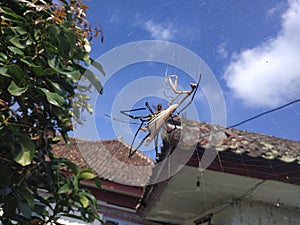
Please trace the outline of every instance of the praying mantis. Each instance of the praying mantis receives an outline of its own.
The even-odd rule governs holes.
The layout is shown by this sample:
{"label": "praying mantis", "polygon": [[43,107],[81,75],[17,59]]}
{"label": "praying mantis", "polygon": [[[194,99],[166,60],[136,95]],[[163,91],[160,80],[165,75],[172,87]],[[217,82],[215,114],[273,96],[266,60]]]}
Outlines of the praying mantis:
{"label": "praying mantis", "polygon": [[[165,109],[163,109],[161,103],[154,107],[155,111],[152,110],[148,102],[145,103],[146,108],[139,108],[128,110],[122,110],[119,112],[134,120],[140,120],[141,122],[134,136],[131,144],[129,153],[128,157],[131,158],[140,147],[145,143],[145,146],[148,146],[154,139],[155,143],[156,158],[158,155],[158,150],[157,146],[158,142],[158,135],[160,131],[165,123],[172,123],[175,127],[168,132],[170,133],[177,128],[173,118],[177,116],[191,104],[193,100],[200,83],[201,77],[201,73],[197,84],[193,83],[190,83],[190,90],[185,90],[181,91],[177,90],[178,82],[178,75],[170,75],[166,77],[166,80],[169,84],[176,97],[173,97],[168,103],[168,107]],[[147,132],[145,136],[140,142],[136,148],[133,147],[137,136],[140,131]],[[151,113],[143,116],[136,116],[132,114],[134,112],[148,109]],[[187,100],[187,98],[192,95],[190,100],[179,112],[174,115],[175,111]]]}

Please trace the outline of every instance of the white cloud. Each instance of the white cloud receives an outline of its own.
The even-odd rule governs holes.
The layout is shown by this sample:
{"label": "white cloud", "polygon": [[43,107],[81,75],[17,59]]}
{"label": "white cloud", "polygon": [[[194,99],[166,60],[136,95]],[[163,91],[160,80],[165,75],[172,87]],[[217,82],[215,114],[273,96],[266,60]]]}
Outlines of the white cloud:
{"label": "white cloud", "polygon": [[169,40],[173,38],[175,33],[175,31],[172,27],[171,24],[163,24],[155,23],[151,20],[149,20],[145,22],[144,26],[147,31],[151,33],[152,38],[160,40]]}
{"label": "white cloud", "polygon": [[231,88],[235,96],[243,100],[247,105],[256,106],[262,106],[273,107],[293,99],[300,97],[300,11],[300,0],[289,0],[290,6],[282,16],[281,30],[278,35],[273,39],[269,40],[254,48],[245,50],[238,54],[235,53],[230,64],[225,71],[224,76],[227,82],[228,87]]}
{"label": "white cloud", "polygon": [[228,52],[226,50],[226,43],[224,42],[220,44],[217,49],[218,54],[223,58],[227,58],[228,56]]}

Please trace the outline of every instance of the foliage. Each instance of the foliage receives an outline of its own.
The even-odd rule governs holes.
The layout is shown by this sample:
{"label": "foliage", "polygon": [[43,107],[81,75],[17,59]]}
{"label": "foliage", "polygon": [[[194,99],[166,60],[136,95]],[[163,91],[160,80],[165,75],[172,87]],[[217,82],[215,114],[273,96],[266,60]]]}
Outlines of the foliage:
{"label": "foliage", "polygon": [[91,112],[86,91],[90,89],[90,85],[85,86],[79,85],[79,81],[84,75],[101,94],[103,89],[98,78],[90,71],[86,71],[85,67],[93,63],[104,76],[102,66],[91,59],[89,53],[91,49],[89,40],[102,33],[97,29],[92,30],[86,19],[86,6],[79,0],[61,1],[61,5],[53,5],[51,0],[8,0],[0,2],[0,148],[0,207],[1,211],[0,220],[4,224],[58,224],[57,220],[61,215],[74,216],[73,212],[77,212],[76,217],[85,221],[92,221],[99,218],[97,211],[97,201],[89,191],[80,187],[80,180],[96,180],[95,176],[90,169],[81,169],[67,159],[56,158],[51,151],[51,146],[58,142],[57,131],[68,142],[68,132],[72,130],[72,119],[79,121],[80,113],[84,109]]}

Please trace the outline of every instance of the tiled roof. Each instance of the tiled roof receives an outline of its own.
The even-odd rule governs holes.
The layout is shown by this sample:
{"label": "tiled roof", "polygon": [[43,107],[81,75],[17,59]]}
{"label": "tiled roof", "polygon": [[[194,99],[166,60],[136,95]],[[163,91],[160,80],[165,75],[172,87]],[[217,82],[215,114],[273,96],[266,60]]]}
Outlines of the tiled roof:
{"label": "tiled roof", "polygon": [[[183,139],[182,143],[186,144],[187,143],[196,145],[201,148],[205,149],[209,146],[213,146],[218,152],[229,151],[238,154],[246,154],[251,157],[260,157],[271,160],[275,158],[287,163],[294,162],[300,163],[300,142],[265,135],[231,128],[230,129],[226,129],[220,126],[208,124],[204,122],[192,121],[186,121],[185,123]],[[181,129],[175,129],[170,136],[175,144],[180,138]]]}
{"label": "tiled roof", "polygon": [[131,158],[128,158],[129,149],[128,145],[119,140],[106,140],[104,141],[86,140],[78,138],[70,138],[71,145],[67,146],[63,140],[53,147],[54,154],[58,157],[67,158],[82,167],[88,167],[93,168],[94,172],[101,178],[118,183],[127,185],[138,186],[145,186],[148,182],[152,173],[152,169],[154,166],[154,161],[150,158],[142,153],[137,151]]}

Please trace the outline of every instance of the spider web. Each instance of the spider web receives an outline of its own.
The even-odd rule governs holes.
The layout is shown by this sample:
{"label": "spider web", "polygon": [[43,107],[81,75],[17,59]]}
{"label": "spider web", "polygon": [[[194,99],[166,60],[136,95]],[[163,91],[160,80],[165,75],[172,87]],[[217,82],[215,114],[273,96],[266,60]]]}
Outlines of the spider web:
{"label": "spider web", "polygon": [[[296,45],[288,46],[294,42],[285,42],[285,49],[291,50],[289,61],[275,54],[280,52],[276,44],[286,37],[284,32],[289,28],[288,22],[293,21],[289,10],[294,6],[294,13],[297,14],[297,1],[288,2],[276,0],[272,0],[267,2],[255,1],[245,3],[244,1],[178,1],[172,0],[170,1],[133,1],[111,2],[105,1],[101,3],[89,2],[91,9],[89,13],[90,20],[101,20],[105,34],[105,42],[102,46],[96,39],[94,44],[98,48],[92,52],[96,57],[111,49],[130,42],[152,39],[171,41],[190,49],[202,58],[214,73],[221,86],[226,103],[227,117],[227,126],[234,125],[252,118],[249,122],[238,125],[237,129],[273,136],[290,140],[300,141],[300,103],[296,102],[284,108],[279,109],[256,118],[254,117],[297,99],[300,97],[300,75],[295,72],[289,62],[300,58],[300,56],[295,54],[292,48],[299,49]],[[171,74],[176,74],[184,78],[180,80],[180,84],[183,88],[190,82],[182,71],[172,66],[153,63],[136,64],[120,71],[112,77],[105,90],[104,95],[100,97],[96,109],[97,116],[96,121],[99,127],[100,137],[104,139],[112,139],[116,138],[110,126],[110,121],[103,118],[103,114],[110,114],[111,103],[122,88],[127,84],[141,77],[153,75],[163,78]],[[204,209],[209,210],[210,204],[208,194],[210,188],[209,181],[204,172],[193,172],[194,181],[174,191],[170,191],[170,196],[186,193],[194,194],[198,179],[201,185],[200,192],[204,199]],[[205,96],[201,92],[195,99],[195,103],[200,120],[210,124],[211,120],[209,105]],[[244,190],[243,200],[264,185],[249,184]],[[213,213],[217,214],[227,210],[233,202],[227,199],[219,204],[224,205]],[[279,190],[273,193],[281,197],[287,190]],[[274,218],[276,213],[281,211],[274,207],[270,221]],[[171,209],[171,205],[165,204],[165,210]],[[251,61],[256,56],[257,63]],[[299,32],[295,24],[295,33]],[[274,56],[282,60],[278,62]],[[101,6],[100,16],[98,10]],[[154,100],[153,106],[158,100]],[[296,224],[300,220],[295,219]],[[274,205],[278,204],[272,200]]]}
{"label": "spider web", "polygon": [[[135,2],[136,6],[132,9],[122,9],[126,3],[104,4],[101,17],[93,11],[98,8],[93,6],[90,15],[92,20],[96,18],[101,20],[106,29],[107,43],[103,46],[95,41],[99,49],[92,54],[98,55],[108,49],[131,41],[153,39],[161,39],[181,44],[198,54],[208,65],[212,69],[224,92],[224,96],[226,101],[228,125],[234,124],[272,108],[268,103],[264,105],[249,105],[234,94],[234,90],[229,88],[223,73],[229,65],[234,55],[248,48],[253,49],[271,39],[276,38],[281,30],[281,17],[289,6],[279,1],[271,1],[265,5],[256,3],[220,3],[219,8],[224,6],[225,10],[217,10],[215,2],[206,2],[198,3],[194,1],[181,2],[173,1],[166,1],[162,3],[151,3],[143,4]],[[299,140],[300,130],[295,124],[299,124],[299,103],[273,113],[239,127],[239,128],[255,132],[293,140]],[[139,77],[151,74],[163,77],[169,74],[175,74],[181,71],[166,65],[155,69],[142,65],[128,72],[126,82],[118,77],[107,89],[107,93],[120,90],[125,84]],[[209,111],[205,110],[200,113],[202,121],[210,122]],[[281,104],[291,101],[297,98],[286,98]],[[179,11],[172,10],[180,6],[183,8]],[[254,7],[253,11],[247,12],[249,7]],[[130,14],[132,17],[122,17]],[[257,14],[253,15],[255,9]],[[234,45],[234,41],[239,43]],[[257,23],[259,20],[264,22]]]}

